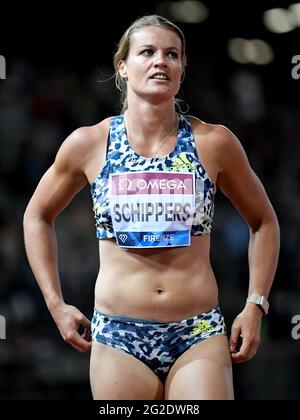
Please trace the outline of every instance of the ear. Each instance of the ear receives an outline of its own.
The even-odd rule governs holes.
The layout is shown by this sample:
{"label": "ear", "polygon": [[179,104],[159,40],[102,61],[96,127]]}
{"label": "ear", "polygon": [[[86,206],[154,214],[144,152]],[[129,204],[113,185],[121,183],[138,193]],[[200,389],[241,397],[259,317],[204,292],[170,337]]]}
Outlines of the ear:
{"label": "ear", "polygon": [[120,60],[118,64],[118,70],[120,75],[123,79],[127,79],[127,67],[125,61],[121,60]]}

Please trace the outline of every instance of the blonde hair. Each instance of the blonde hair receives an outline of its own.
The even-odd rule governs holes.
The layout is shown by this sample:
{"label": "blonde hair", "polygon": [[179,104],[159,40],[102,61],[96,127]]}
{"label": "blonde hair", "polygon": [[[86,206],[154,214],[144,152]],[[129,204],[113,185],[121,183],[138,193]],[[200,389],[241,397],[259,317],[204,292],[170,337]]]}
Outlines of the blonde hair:
{"label": "blonde hair", "polygon": [[[182,47],[181,59],[183,66],[183,75],[184,73],[184,68],[186,64],[186,57],[185,48],[186,44],[184,35],[182,31],[173,23],[164,17],[157,15],[149,15],[138,19],[132,23],[130,27],[124,33],[118,44],[118,48],[114,55],[114,60],[113,60],[115,72],[115,81],[116,87],[120,90],[121,94],[121,112],[124,113],[128,107],[127,100],[127,83],[125,79],[120,75],[118,66],[120,61],[125,61],[128,57],[130,49],[131,43],[132,34],[136,31],[145,27],[152,26],[160,27],[166,29],[170,30],[177,34],[181,41]],[[175,99],[175,104],[179,106],[179,102],[182,100]]]}

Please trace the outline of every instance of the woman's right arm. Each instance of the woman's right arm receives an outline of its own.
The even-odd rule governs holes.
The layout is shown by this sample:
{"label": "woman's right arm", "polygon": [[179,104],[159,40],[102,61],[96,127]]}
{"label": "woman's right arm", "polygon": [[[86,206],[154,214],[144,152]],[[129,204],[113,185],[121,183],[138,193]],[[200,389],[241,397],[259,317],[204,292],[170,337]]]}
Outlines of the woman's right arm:
{"label": "woman's right arm", "polygon": [[[90,350],[91,345],[89,341],[90,329],[90,321],[76,308],[66,304],[63,299],[59,276],[56,235],[54,228],[54,223],[57,216],[66,208],[73,198],[88,182],[84,169],[88,158],[89,127],[83,127],[74,131],[62,144],[52,165],[43,176],[29,202],[25,212],[23,221],[25,246],[28,259],[32,270],[42,292],[49,310],[64,340],[69,343],[76,349],[81,352]],[[77,331],[81,324],[85,329],[85,333],[81,337]]]}

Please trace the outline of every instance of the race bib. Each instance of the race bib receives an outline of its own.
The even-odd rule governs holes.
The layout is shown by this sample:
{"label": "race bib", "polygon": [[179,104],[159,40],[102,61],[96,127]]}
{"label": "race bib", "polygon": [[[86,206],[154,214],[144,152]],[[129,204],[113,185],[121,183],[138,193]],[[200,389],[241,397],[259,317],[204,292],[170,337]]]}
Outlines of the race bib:
{"label": "race bib", "polygon": [[110,174],[109,184],[110,194],[110,207],[113,226],[116,236],[117,243],[120,247],[131,248],[129,247],[142,248],[186,246],[190,245],[190,234],[193,217],[195,210],[195,172],[160,172],[142,171],[140,172],[133,172]]}

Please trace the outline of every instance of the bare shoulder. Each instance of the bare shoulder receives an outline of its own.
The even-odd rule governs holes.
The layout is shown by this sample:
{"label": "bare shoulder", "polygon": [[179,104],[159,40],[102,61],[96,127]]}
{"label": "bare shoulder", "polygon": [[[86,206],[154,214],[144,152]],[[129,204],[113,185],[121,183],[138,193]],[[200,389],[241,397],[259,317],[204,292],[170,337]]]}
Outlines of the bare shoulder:
{"label": "bare shoulder", "polygon": [[74,196],[87,184],[88,178],[86,168],[87,163],[95,149],[95,143],[104,144],[104,135],[107,131],[106,128],[109,123],[109,118],[96,125],[88,127],[81,127],[72,132],[63,142],[58,151],[54,162],[42,177],[26,209],[26,214],[38,215],[51,223],[57,216],[71,201]]}
{"label": "bare shoulder", "polygon": [[269,219],[274,221],[276,217],[263,185],[251,166],[242,145],[235,135],[227,128],[221,125],[206,124],[199,120],[193,118],[193,130],[200,143],[204,143],[210,159],[214,162],[216,174],[216,179],[218,187],[222,192],[232,203],[250,227],[255,230],[260,226],[263,220]]}
{"label": "bare shoulder", "polygon": [[208,138],[213,147],[218,146],[224,146],[237,141],[236,137],[228,128],[223,125],[219,124],[213,124],[207,123],[193,116],[189,116],[190,121],[193,129],[193,132],[196,137],[203,136]]}
{"label": "bare shoulder", "polygon": [[218,166],[218,172],[222,172],[222,169],[229,164],[233,164],[238,160],[248,161],[246,155],[241,143],[232,131],[223,125],[217,124],[209,124],[193,116],[188,116],[191,123],[195,139],[198,144],[201,143],[201,145],[215,162]]}
{"label": "bare shoulder", "polygon": [[106,140],[111,118],[110,116],[97,124],[92,126],[85,126],[75,129],[63,142],[58,151],[55,161],[57,168],[65,169],[76,170],[85,172],[86,165],[87,165],[94,153],[96,148],[101,147],[106,147]]}

